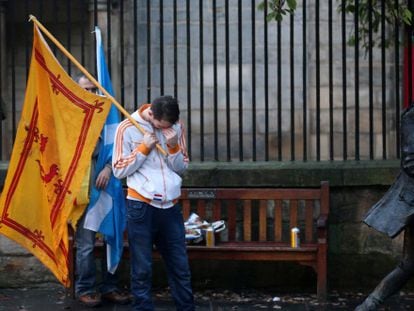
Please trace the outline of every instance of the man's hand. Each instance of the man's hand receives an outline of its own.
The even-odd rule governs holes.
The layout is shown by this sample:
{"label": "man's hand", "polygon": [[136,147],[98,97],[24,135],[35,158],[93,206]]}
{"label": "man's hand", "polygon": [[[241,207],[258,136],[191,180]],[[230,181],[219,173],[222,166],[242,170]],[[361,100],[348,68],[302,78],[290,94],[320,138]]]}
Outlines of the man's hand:
{"label": "man's hand", "polygon": [[176,131],[172,128],[165,128],[167,129],[163,129],[162,131],[166,139],[167,145],[172,148],[176,146],[178,142],[178,136]]}
{"label": "man's hand", "polygon": [[151,133],[147,132],[144,135],[143,143],[148,149],[152,149],[158,141],[157,137],[156,137],[155,133]]}
{"label": "man's hand", "polygon": [[112,169],[106,166],[105,166],[98,175],[95,183],[97,189],[105,189],[107,186],[112,173]]}

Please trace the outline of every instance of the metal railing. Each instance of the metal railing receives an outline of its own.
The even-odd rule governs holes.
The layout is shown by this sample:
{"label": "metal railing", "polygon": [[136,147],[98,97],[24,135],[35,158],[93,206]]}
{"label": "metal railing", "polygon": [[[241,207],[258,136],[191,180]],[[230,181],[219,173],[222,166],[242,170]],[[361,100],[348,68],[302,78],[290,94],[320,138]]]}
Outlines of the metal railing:
{"label": "metal railing", "polygon": [[[399,158],[399,120],[402,107],[403,63],[405,63],[408,85],[412,85],[411,53],[407,52],[403,62],[403,55],[401,27],[397,24],[390,27],[382,18],[380,30],[380,47],[362,48],[357,40],[353,46],[348,44],[351,33],[358,35],[358,18],[337,9],[344,6],[345,0],[299,1],[294,15],[287,16],[280,22],[266,22],[267,10],[261,11],[256,8],[260,1],[222,0],[155,0],[76,0],[70,1],[42,0],[32,1],[16,0],[0,2],[1,7],[0,94],[4,102],[6,119],[1,121],[1,160],[8,160],[19,119],[30,61],[32,26],[28,21],[29,14],[34,14],[91,73],[95,73],[93,25],[98,24],[103,31],[108,63],[114,84],[115,96],[128,111],[133,112],[142,104],[162,94],[170,94],[178,98],[181,104],[181,116],[187,128],[189,153],[192,161],[251,161],[366,160]],[[53,50],[69,74],[76,72],[76,68],[52,46]],[[388,48],[384,45],[387,35],[391,35],[392,43]],[[413,98],[412,89],[408,88],[408,98]]]}

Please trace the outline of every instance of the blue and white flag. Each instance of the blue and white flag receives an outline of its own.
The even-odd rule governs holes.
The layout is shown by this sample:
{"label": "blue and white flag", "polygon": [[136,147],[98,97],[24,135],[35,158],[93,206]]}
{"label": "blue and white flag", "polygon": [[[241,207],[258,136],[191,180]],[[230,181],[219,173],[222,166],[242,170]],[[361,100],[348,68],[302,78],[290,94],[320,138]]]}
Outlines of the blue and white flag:
{"label": "blue and white flag", "polygon": [[[85,228],[102,233],[106,242],[107,248],[107,266],[109,272],[114,273],[120,261],[123,249],[123,234],[126,226],[125,209],[125,200],[122,188],[122,184],[120,180],[111,175],[108,185],[105,190],[97,190],[94,183],[91,188],[90,201],[85,220]],[[115,133],[118,124],[121,120],[117,109],[112,103],[112,105],[101,134],[98,158],[94,172],[93,180],[95,181],[98,173],[108,164],[112,166],[112,152]],[[95,26],[96,40],[97,64],[98,82],[113,96],[113,89],[105,59],[100,29]]]}

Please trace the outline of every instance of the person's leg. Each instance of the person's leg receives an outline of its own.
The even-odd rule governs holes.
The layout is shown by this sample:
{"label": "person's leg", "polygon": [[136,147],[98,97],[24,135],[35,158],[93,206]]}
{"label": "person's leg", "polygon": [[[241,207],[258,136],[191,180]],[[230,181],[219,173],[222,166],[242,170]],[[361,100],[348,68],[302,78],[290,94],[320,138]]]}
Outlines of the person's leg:
{"label": "person's leg", "polygon": [[156,237],[156,244],[163,258],[167,270],[169,283],[176,306],[177,310],[184,311],[189,311],[195,309],[191,283],[191,276],[185,242],[185,233],[183,219],[180,207],[177,204],[173,207],[165,210],[159,209],[156,210],[157,227],[159,231]]}
{"label": "person's leg", "polygon": [[96,232],[83,228],[85,216],[84,214],[80,220],[79,219],[78,226],[76,232],[76,243],[77,247],[76,258],[76,272],[75,291],[77,296],[88,294],[96,293],[95,285],[96,279],[96,273],[95,258],[93,253],[95,241]]}
{"label": "person's leg", "polygon": [[[118,270],[113,274],[107,271],[107,257],[105,256],[101,261],[102,281],[100,285],[100,289],[102,300],[117,304],[121,304],[122,305],[130,303],[132,300],[131,293],[123,291],[118,287],[119,276],[118,278]],[[105,247],[106,249],[106,244]]]}
{"label": "person's leg", "polygon": [[399,291],[414,274],[414,226],[406,227],[404,238],[404,255],[403,259],[396,268],[392,271],[381,281],[370,295],[365,299],[363,303],[358,306],[354,311],[371,311],[375,310],[388,298]]}
{"label": "person's leg", "polygon": [[[109,272],[108,273],[107,266],[106,255],[101,262],[102,280],[102,284],[100,284],[100,292],[103,294],[109,293],[114,291],[118,291],[118,277],[116,273],[113,274]],[[106,252],[106,245],[104,245],[105,249]]]}
{"label": "person's leg", "polygon": [[154,208],[145,203],[131,200],[127,200],[127,226],[131,265],[131,290],[134,297],[133,310],[141,311],[152,310],[154,309],[151,295],[152,283],[152,212]]}

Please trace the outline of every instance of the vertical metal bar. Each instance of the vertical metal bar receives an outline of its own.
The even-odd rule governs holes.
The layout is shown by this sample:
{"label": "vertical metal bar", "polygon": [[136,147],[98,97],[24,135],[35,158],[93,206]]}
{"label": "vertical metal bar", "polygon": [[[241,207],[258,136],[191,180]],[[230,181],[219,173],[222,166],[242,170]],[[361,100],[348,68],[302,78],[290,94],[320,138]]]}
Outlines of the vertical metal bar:
{"label": "vertical metal bar", "polygon": [[108,67],[108,71],[110,76],[113,76],[111,75],[112,69],[111,71],[112,65],[112,60],[111,62],[112,56],[111,58],[112,53],[111,40],[111,26],[112,28],[111,21],[111,0],[107,0],[106,10],[107,16],[107,50],[108,50],[106,54]]}
{"label": "vertical metal bar", "polygon": [[226,134],[227,156],[227,161],[231,161],[231,134],[230,121],[231,123],[230,114],[230,60],[229,29],[229,6],[228,1],[225,1],[225,55],[226,81],[225,85],[226,94],[225,92],[226,102]]}
{"label": "vertical metal bar", "polygon": [[265,5],[264,10],[264,94],[265,116],[265,138],[264,136],[265,144],[265,161],[269,161],[269,82],[268,75],[269,71],[268,66],[268,33],[267,12],[268,1],[266,0],[264,2]]}
{"label": "vertical metal bar", "polygon": [[[355,100],[355,160],[360,160],[360,151],[359,147],[360,147],[359,141],[360,135],[359,130],[360,132],[359,121],[359,64],[359,40],[355,40],[354,56],[355,66],[354,70],[355,90],[354,96]],[[355,38],[359,38],[359,14],[354,14],[354,18]],[[355,0],[355,12],[359,12],[359,0]]]}
{"label": "vertical metal bar", "polygon": [[[411,25],[407,27],[407,31],[406,38],[408,42],[407,60],[408,70],[408,76],[407,80],[405,84],[408,90],[408,104],[410,107],[413,103],[413,89],[412,91],[413,80],[412,73],[413,75],[412,69],[412,65],[413,61],[412,57],[413,37],[413,25]],[[413,5],[412,0],[408,0],[408,7],[411,13],[412,11],[413,13]]]}
{"label": "vertical metal bar", "polygon": [[343,142],[343,160],[347,160],[347,75],[346,68],[347,70],[346,61],[346,47],[347,43],[346,34],[346,0],[342,0],[341,6],[342,6],[341,10],[342,16],[341,14],[342,20],[342,110]]}
{"label": "vertical metal bar", "polygon": [[[27,27],[25,27],[24,35],[25,39],[25,64],[26,82],[28,78],[29,69],[30,65],[30,48],[29,37],[30,37],[29,33],[30,27],[28,24]],[[26,0],[25,3],[25,14],[27,17],[30,13],[29,14],[29,9],[28,0]]]}
{"label": "vertical metal bar", "polygon": [[217,162],[219,160],[218,145],[218,100],[217,77],[217,13],[216,0],[213,0],[213,11],[212,9],[213,17],[213,91],[214,113],[214,158]]}
{"label": "vertical metal bar", "polygon": [[[53,3],[54,20],[54,24],[56,28],[58,24],[58,18],[59,14],[58,9],[57,0],[54,0]],[[52,50],[55,55],[56,55],[57,48],[55,44],[52,46]],[[26,17],[28,13],[26,10]]]}
{"label": "vertical metal bar", "polygon": [[[3,100],[3,91],[4,93],[3,86],[3,69],[4,71],[3,64],[3,50],[0,46],[0,100]],[[1,139],[0,140],[0,160],[4,160],[3,152],[4,148],[4,144],[5,140]],[[2,118],[0,118],[0,136],[2,139],[4,134],[3,127],[4,124]],[[0,14],[4,14],[5,9],[5,5],[4,3],[0,3]],[[3,28],[4,22],[0,20],[0,33],[5,33],[6,30]]]}
{"label": "vertical metal bar", "polygon": [[124,39],[124,6],[123,1],[120,1],[120,52],[121,56],[120,57],[120,77],[121,105],[124,106],[125,104],[125,66]]}
{"label": "vertical metal bar", "polygon": [[133,6],[134,10],[133,15],[134,32],[133,43],[133,60],[134,66],[133,70],[134,82],[133,86],[134,88],[133,92],[134,96],[134,110],[137,110],[138,106],[138,65],[139,67],[138,60],[138,8],[137,1],[139,0],[134,0],[134,4]]}
{"label": "vertical metal bar", "polygon": [[320,17],[319,6],[319,0],[315,0],[315,25],[316,57],[316,112],[316,161],[320,161],[321,146],[320,145],[320,107],[320,47],[319,24]]}
{"label": "vertical metal bar", "polygon": [[387,139],[386,134],[387,136],[386,113],[386,45],[385,30],[386,32],[385,25],[386,22],[385,17],[385,3],[383,0],[381,7],[381,67],[382,101],[382,158],[385,160],[387,157],[386,151]]}
{"label": "vertical metal bar", "polygon": [[44,8],[43,4],[43,0],[40,0],[38,3],[38,9],[39,15],[38,13],[40,20],[43,20],[43,15],[44,11],[43,6]]}
{"label": "vertical metal bar", "polygon": [[160,36],[160,94],[164,96],[164,43],[164,17],[163,0],[160,0],[159,7],[159,12],[160,16],[159,20]]}
{"label": "vertical metal bar", "polygon": [[306,42],[307,34],[307,5],[306,0],[303,0],[303,9],[302,32],[302,59],[303,57],[302,66],[302,74],[303,96],[303,161],[307,161],[307,46]]}
{"label": "vertical metal bar", "polygon": [[282,112],[282,82],[281,84],[282,77],[281,46],[282,45],[281,38],[281,23],[279,20],[277,23],[277,123],[278,131],[277,135],[278,157],[278,161],[282,161],[282,122],[281,118]]}
{"label": "vertical metal bar", "polygon": [[[368,13],[368,31],[369,33],[368,38],[368,42],[369,46],[368,53],[369,85],[369,158],[372,160],[374,156],[374,143],[373,136],[374,138],[373,125],[373,39],[372,16],[372,10],[370,9]],[[372,7],[372,0],[369,0],[369,7]]]}
{"label": "vertical metal bar", "polygon": [[81,21],[82,25],[80,34],[81,38],[80,37],[81,43],[81,63],[84,67],[85,65],[85,32],[87,28],[88,24],[88,16],[89,12],[88,7],[88,2],[84,0],[82,2],[82,16]]}
{"label": "vertical metal bar", "polygon": [[[94,0],[93,6],[94,10],[94,15],[93,13],[94,19],[94,26],[97,26],[98,24],[98,0]],[[97,68],[96,53],[92,53],[94,54],[94,58],[95,76],[97,76]],[[97,37],[93,36],[94,37],[92,41],[94,44],[95,47],[96,45],[96,38]]]}
{"label": "vertical metal bar", "polygon": [[255,0],[251,0],[251,14],[252,48],[252,161],[256,161],[257,156],[256,143],[256,43],[255,30],[256,32],[255,25],[256,21],[255,16],[256,13],[255,8]]}
{"label": "vertical metal bar", "polygon": [[[400,99],[400,90],[401,92],[400,85],[400,65],[399,52],[400,54],[399,44],[400,30],[398,21],[395,21],[394,26],[394,54],[395,60],[394,58],[395,67],[394,65],[395,71],[395,109],[396,131],[396,152],[397,158],[400,158],[400,104],[401,106]],[[399,5],[399,1],[395,0],[394,9],[398,9]]]}
{"label": "vertical metal bar", "polygon": [[177,45],[177,0],[174,0],[173,5],[173,32],[174,48],[173,46],[174,59],[173,63],[174,69],[174,97],[177,98],[178,96],[178,69],[177,62],[178,64]]}
{"label": "vertical metal bar", "polygon": [[188,146],[188,150],[190,161],[192,157],[191,152],[192,148],[191,131],[191,94],[191,39],[190,16],[190,0],[186,0],[186,33],[187,47],[186,45],[187,53],[187,118]]}
{"label": "vertical metal bar", "polygon": [[151,101],[151,1],[147,0],[147,102],[150,103]]}
{"label": "vertical metal bar", "polygon": [[332,0],[329,0],[328,9],[328,26],[329,58],[329,70],[328,68],[329,74],[329,158],[331,161],[334,160],[334,130],[333,125],[334,121],[333,110],[333,38],[332,17],[333,9]]}
{"label": "vertical metal bar", "polygon": [[204,60],[203,47],[203,0],[200,0],[199,3],[199,51],[200,73],[200,161],[204,161],[204,65],[203,58]]}
{"label": "vertical metal bar", "polygon": [[242,64],[242,60],[243,56],[242,49],[243,48],[242,41],[242,33],[243,29],[242,18],[242,0],[238,0],[238,98],[239,120],[239,160],[243,162],[243,93]]}
{"label": "vertical metal bar", "polygon": [[[368,13],[368,46],[369,44],[368,51],[368,90],[369,112],[369,157],[371,161],[374,157],[374,111],[373,90],[373,78],[372,74],[373,70],[372,49],[372,31],[373,33],[372,24],[372,10],[369,10]],[[369,7],[372,7],[372,0],[369,0]]]}
{"label": "vertical metal bar", "polygon": [[[16,125],[17,127],[16,120],[16,58],[15,60],[16,52],[16,42],[15,27],[10,27],[10,33],[11,65],[11,92],[12,122],[12,136],[11,143],[16,136]],[[8,14],[10,14],[10,20],[15,22],[16,18],[15,12],[16,10],[16,2],[9,2],[9,7]]]}
{"label": "vertical metal bar", "polygon": [[[71,43],[72,27],[71,8],[71,1],[67,1],[67,45],[66,47],[69,52],[71,52]],[[67,60],[67,71],[69,75],[71,75],[72,65],[72,63],[68,57]]]}
{"label": "vertical metal bar", "polygon": [[294,16],[292,13],[290,16],[290,115],[291,131],[290,135],[291,137],[291,161],[295,161],[295,95],[294,97],[295,91],[295,87],[294,64]]}

